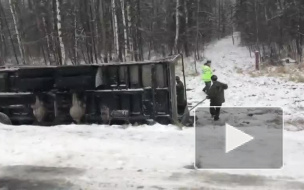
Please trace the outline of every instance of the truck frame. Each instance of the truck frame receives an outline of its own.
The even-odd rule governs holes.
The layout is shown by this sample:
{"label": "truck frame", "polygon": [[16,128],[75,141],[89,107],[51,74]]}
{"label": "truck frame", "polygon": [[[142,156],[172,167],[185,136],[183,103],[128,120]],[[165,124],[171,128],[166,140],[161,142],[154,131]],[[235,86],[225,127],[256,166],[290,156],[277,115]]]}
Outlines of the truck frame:
{"label": "truck frame", "polygon": [[4,67],[0,68],[0,122],[5,123],[3,117],[9,118],[12,125],[40,125],[49,126],[75,123],[82,124],[110,124],[137,123],[141,124],[146,123],[157,122],[163,124],[171,124],[178,121],[176,94],[175,69],[177,62],[182,56],[176,55],[161,60],[153,61],[122,63],[112,63],[85,65],[57,66],[20,66]]}

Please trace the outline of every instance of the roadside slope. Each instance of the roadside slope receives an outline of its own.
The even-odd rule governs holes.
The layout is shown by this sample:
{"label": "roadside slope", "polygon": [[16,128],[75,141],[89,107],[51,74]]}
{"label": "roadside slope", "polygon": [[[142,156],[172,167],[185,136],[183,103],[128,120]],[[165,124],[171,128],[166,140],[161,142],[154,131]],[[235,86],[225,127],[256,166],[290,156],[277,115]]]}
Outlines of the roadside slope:
{"label": "roadside slope", "polygon": [[[304,129],[304,99],[303,95],[304,89],[304,83],[298,83],[287,81],[283,79],[270,77],[260,77],[252,78],[248,73],[255,70],[255,58],[251,58],[247,48],[238,46],[239,42],[239,38],[236,38],[236,43],[234,46],[230,36],[208,46],[205,53],[206,58],[212,61],[212,67],[215,71],[214,74],[218,76],[220,81],[228,84],[229,88],[226,92],[226,102],[223,106],[242,106],[249,107],[264,106],[281,107],[284,109],[286,125],[284,126],[289,130],[299,130]],[[204,85],[199,75],[198,77],[189,76],[187,79],[187,85],[188,89],[192,89],[188,93],[190,103],[195,103],[205,98],[205,94],[201,91]],[[238,73],[239,69],[243,69],[244,73]],[[209,101],[207,101],[202,105],[208,106]],[[201,61],[199,68],[204,64]]]}

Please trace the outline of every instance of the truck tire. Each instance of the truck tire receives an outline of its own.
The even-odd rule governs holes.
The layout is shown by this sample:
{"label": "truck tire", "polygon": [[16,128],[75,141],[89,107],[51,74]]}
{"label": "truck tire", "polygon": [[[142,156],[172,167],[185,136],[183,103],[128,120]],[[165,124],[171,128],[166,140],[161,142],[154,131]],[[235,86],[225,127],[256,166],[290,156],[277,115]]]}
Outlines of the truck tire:
{"label": "truck tire", "polygon": [[0,113],[0,123],[7,125],[12,125],[12,123],[9,117],[5,114],[1,112]]}

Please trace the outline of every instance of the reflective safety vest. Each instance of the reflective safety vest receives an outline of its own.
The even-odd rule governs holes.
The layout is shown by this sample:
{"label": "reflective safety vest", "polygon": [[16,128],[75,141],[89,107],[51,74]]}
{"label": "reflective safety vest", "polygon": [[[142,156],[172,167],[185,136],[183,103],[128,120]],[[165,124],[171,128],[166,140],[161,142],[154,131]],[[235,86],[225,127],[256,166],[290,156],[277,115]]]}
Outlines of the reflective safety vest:
{"label": "reflective safety vest", "polygon": [[211,82],[211,78],[213,75],[213,73],[210,67],[206,65],[205,64],[202,68],[202,80],[205,82]]}

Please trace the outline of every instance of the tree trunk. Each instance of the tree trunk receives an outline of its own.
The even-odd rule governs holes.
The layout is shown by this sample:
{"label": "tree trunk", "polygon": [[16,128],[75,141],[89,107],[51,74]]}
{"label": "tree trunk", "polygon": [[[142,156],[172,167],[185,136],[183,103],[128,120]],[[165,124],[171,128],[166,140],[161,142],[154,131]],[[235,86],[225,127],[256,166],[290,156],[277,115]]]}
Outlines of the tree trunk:
{"label": "tree trunk", "polygon": [[[0,18],[0,28],[1,34],[0,32],[1,44],[1,55],[0,59],[1,65],[5,65],[5,62],[7,54],[7,48],[6,39],[4,31],[4,24]],[[1,17],[1,13],[0,15]]]}
{"label": "tree trunk", "polygon": [[184,45],[185,56],[188,57],[189,57],[188,41],[188,34],[189,20],[189,16],[188,5],[187,0],[184,0],[184,8],[185,20],[185,24],[184,39],[183,41]]}
{"label": "tree trunk", "polygon": [[3,14],[5,24],[8,30],[9,37],[11,42],[12,47],[16,61],[17,65],[19,65],[19,60],[18,60],[16,48],[15,48],[12,36],[9,26],[6,15],[4,11],[3,5],[2,4],[0,0],[0,5],[1,11]]}
{"label": "tree trunk", "polygon": [[[89,8],[90,12],[90,18],[89,16],[90,22],[89,21],[90,25],[90,30],[91,40],[92,52],[93,52],[92,54],[94,54],[95,62],[98,63],[98,59],[96,47],[95,32],[95,26],[94,26],[96,22],[96,18],[93,13],[93,11],[92,4],[93,4],[91,0],[90,2]],[[92,63],[93,61],[93,55],[92,56]]]}
{"label": "tree trunk", "polygon": [[217,30],[218,34],[218,39],[222,38],[221,37],[221,0],[218,0],[219,3],[218,8],[218,32]]}
{"label": "tree trunk", "polygon": [[199,20],[200,4],[200,0],[197,0],[197,10],[196,25],[196,50],[195,52],[196,56],[196,60],[200,60],[199,49]]}
{"label": "tree trunk", "polygon": [[136,11],[137,11],[136,16],[137,20],[136,21],[136,29],[137,39],[138,37],[137,42],[138,58],[139,60],[143,60],[144,59],[143,56],[143,45],[142,41],[143,43],[142,37],[141,30],[139,30],[141,27],[141,19],[140,8],[140,4],[141,0],[137,0]]}
{"label": "tree trunk", "polygon": [[56,6],[57,20],[57,31],[59,43],[60,51],[60,63],[61,65],[65,65],[66,64],[66,60],[65,47],[63,42],[62,33],[61,16],[60,8],[60,4],[59,0],[54,1],[56,2]]}
{"label": "tree trunk", "polygon": [[18,43],[18,44],[20,55],[21,60],[24,65],[26,64],[26,62],[24,56],[24,52],[22,43],[18,27],[18,24],[16,18],[16,14],[14,4],[16,2],[12,2],[12,0],[9,0],[10,10],[12,15],[15,31]]}
{"label": "tree trunk", "polygon": [[226,3],[222,2],[221,11],[222,9],[221,14],[222,19],[221,17],[222,25],[221,37],[224,37],[226,34],[226,23],[227,21],[225,13],[226,13],[225,9],[224,8],[225,4]]}
{"label": "tree trunk", "polygon": [[179,35],[180,24],[179,15],[180,0],[176,0],[176,32],[175,36],[174,49],[174,53],[176,54],[178,53],[178,49]]}
{"label": "tree trunk", "polygon": [[77,11],[76,13],[77,8],[75,4],[74,11],[74,62],[77,66],[78,64],[78,35],[77,30],[78,26],[77,21]]}
{"label": "tree trunk", "polygon": [[255,0],[255,15],[256,29],[256,50],[260,49],[258,48],[259,46],[259,35],[258,20],[257,5],[257,0]]}
{"label": "tree trunk", "polygon": [[[50,39],[52,50],[54,61],[54,65],[61,65],[61,61],[60,50],[58,37],[57,20],[57,9],[56,0],[53,0],[52,3],[52,23],[53,23],[51,27],[52,28],[50,32],[49,33]],[[54,35],[51,35],[52,34]]]}
{"label": "tree trunk", "polygon": [[104,59],[103,61],[107,63],[109,59],[108,54],[107,37],[106,26],[105,15],[106,15],[104,9],[104,1],[102,0],[100,0],[100,8],[99,6],[100,12],[101,29],[102,31],[102,41],[103,53]]}
{"label": "tree trunk", "polygon": [[44,16],[42,19],[44,29],[44,33],[46,37],[47,49],[47,55],[50,63],[48,64],[52,65],[53,64],[55,60],[52,56],[50,52],[52,51],[51,41],[50,38],[47,27],[46,19]]}
{"label": "tree trunk", "polygon": [[92,64],[94,61],[93,54],[93,50],[92,35],[90,23],[91,23],[90,18],[90,5],[88,5],[89,1],[83,1],[84,11],[85,11],[83,16],[81,17],[84,18],[83,27],[84,27],[85,35],[84,37],[85,39],[86,50],[89,63]]}
{"label": "tree trunk", "polygon": [[134,51],[134,45],[132,35],[132,31],[133,25],[132,21],[131,8],[130,1],[127,1],[127,11],[128,19],[127,26],[129,33],[128,31],[129,36],[128,40],[129,44],[130,55],[130,59],[132,62],[135,58]]}
{"label": "tree trunk", "polygon": [[121,5],[122,15],[124,30],[124,56],[123,61],[130,61],[129,51],[128,44],[127,28],[125,13],[125,5],[124,1],[126,0],[121,0]]}
{"label": "tree trunk", "polygon": [[116,10],[116,5],[115,0],[112,0],[112,14],[113,24],[114,40],[114,49],[115,49],[114,53],[114,57],[115,59],[119,59],[119,49],[120,49],[119,45],[118,26],[118,20]]}

